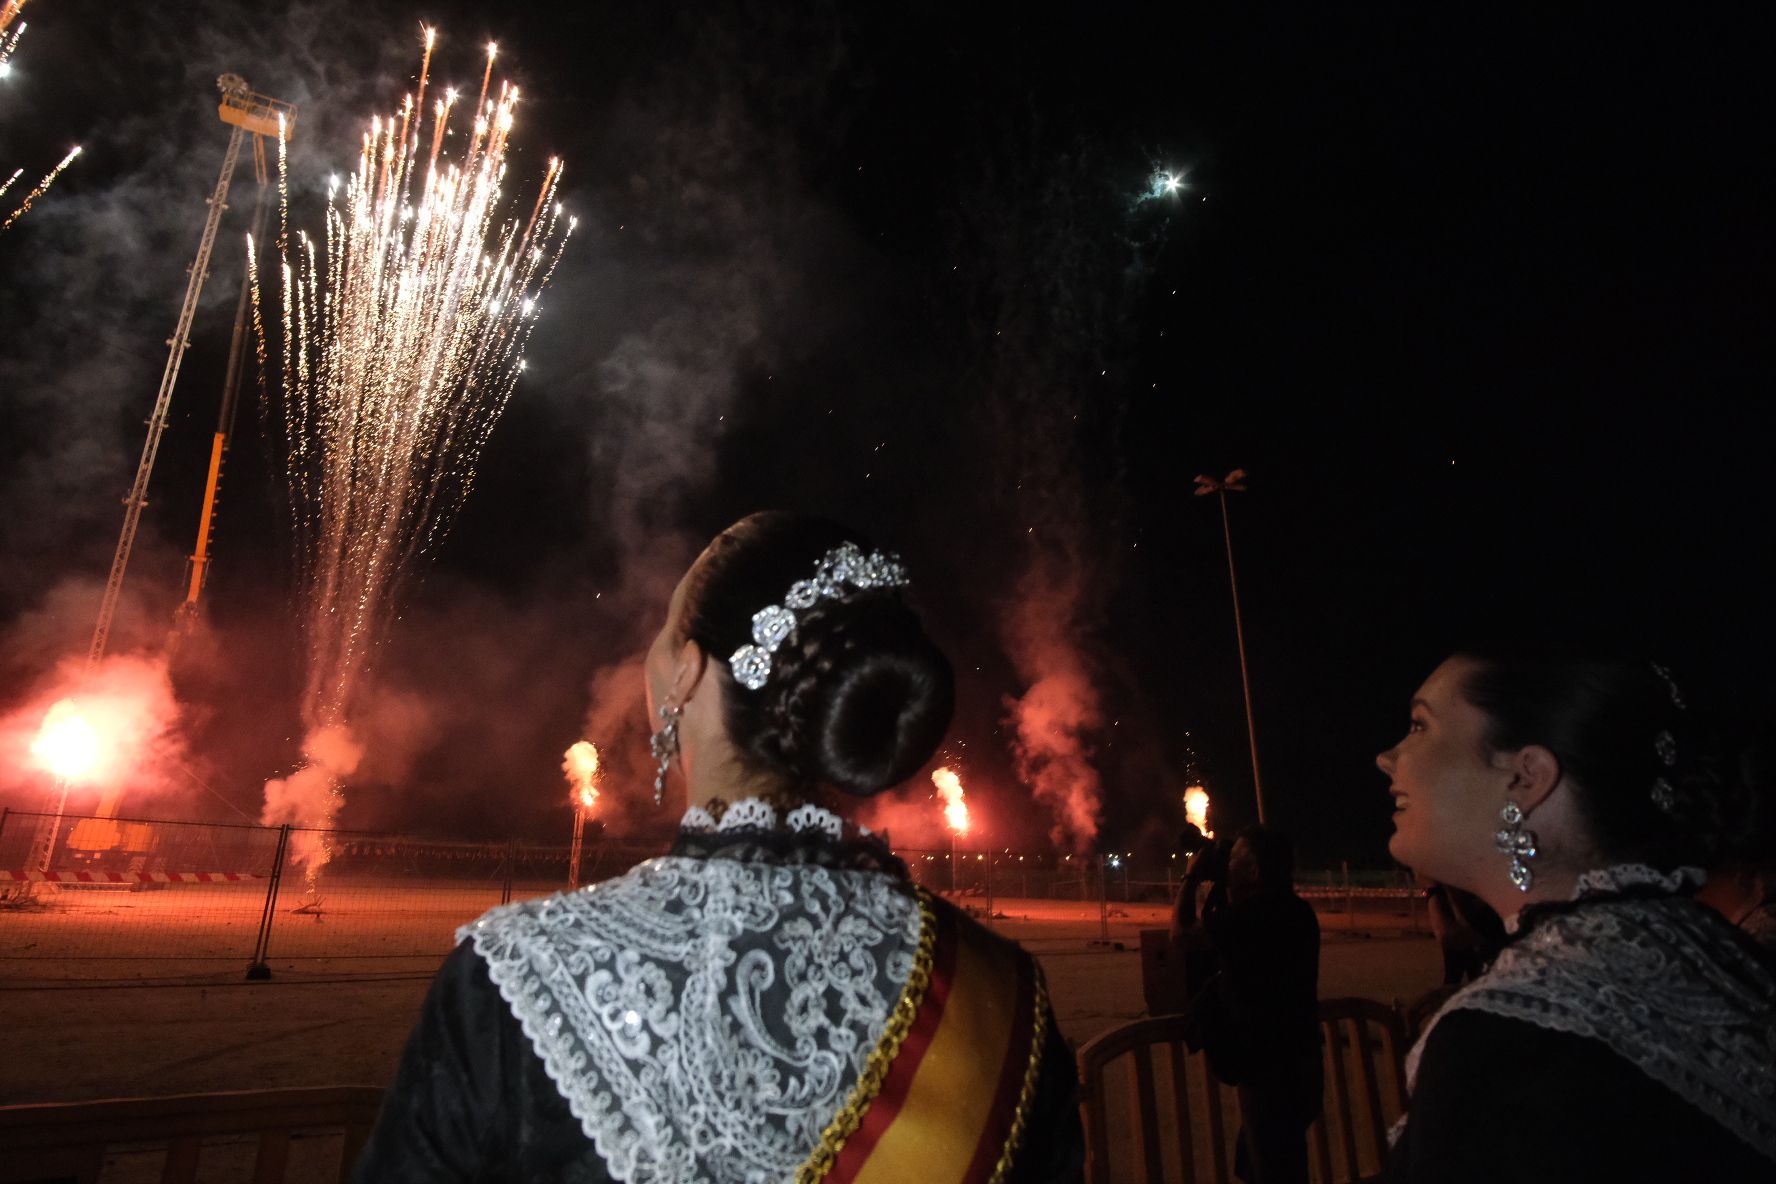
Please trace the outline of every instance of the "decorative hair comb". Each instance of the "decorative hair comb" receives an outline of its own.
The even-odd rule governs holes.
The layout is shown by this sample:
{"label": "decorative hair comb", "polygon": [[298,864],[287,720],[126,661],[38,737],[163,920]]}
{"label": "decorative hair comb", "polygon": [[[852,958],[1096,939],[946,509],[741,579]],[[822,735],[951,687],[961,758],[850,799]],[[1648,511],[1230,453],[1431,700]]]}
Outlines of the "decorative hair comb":
{"label": "decorative hair comb", "polygon": [[792,583],[781,604],[772,604],[756,612],[751,619],[753,643],[738,648],[728,660],[735,681],[752,692],[764,687],[771,673],[774,654],[797,626],[797,612],[808,610],[822,600],[839,598],[851,587],[862,589],[903,587],[910,583],[907,572],[896,554],[877,551],[865,555],[855,543],[846,542],[828,551],[817,564],[813,577]]}

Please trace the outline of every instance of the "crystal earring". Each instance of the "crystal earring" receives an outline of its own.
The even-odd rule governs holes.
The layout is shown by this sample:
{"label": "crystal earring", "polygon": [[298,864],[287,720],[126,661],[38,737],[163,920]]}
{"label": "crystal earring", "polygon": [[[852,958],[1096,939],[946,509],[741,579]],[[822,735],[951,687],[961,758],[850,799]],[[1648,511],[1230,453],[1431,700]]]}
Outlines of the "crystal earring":
{"label": "crystal earring", "polygon": [[678,729],[683,707],[667,701],[659,707],[658,714],[662,722],[661,727],[650,735],[650,753],[658,763],[654,787],[654,799],[657,807],[663,804],[667,773],[672,760],[679,750]]}
{"label": "crystal earring", "polygon": [[1537,837],[1534,831],[1524,827],[1525,815],[1518,802],[1507,800],[1500,813],[1501,828],[1495,834],[1495,844],[1498,850],[1510,858],[1508,873],[1512,883],[1519,891],[1528,892],[1533,884],[1534,876],[1528,862],[1537,856]]}

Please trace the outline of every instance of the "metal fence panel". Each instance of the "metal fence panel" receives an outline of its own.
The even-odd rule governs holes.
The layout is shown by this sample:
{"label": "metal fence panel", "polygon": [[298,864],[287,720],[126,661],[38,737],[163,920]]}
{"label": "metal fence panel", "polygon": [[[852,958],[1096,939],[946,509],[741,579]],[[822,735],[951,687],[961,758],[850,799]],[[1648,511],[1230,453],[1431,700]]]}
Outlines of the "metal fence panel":
{"label": "metal fence panel", "polygon": [[8,812],[0,820],[0,959],[31,962],[30,973],[42,973],[46,962],[77,960],[168,960],[238,964],[252,953],[277,846],[277,829],[253,826]]}
{"label": "metal fence panel", "polygon": [[[428,968],[453,948],[455,930],[498,903],[550,894],[568,885],[571,847],[425,839],[404,835],[0,811],[0,974],[40,980],[143,979],[248,968],[249,978],[271,977],[279,965],[305,972],[350,974]],[[897,850],[916,883],[992,914],[998,902],[1022,899],[1098,902],[1100,913],[1122,902],[1170,903],[1183,870],[1180,860],[963,850],[958,847]],[[1397,873],[1341,870],[1298,874],[1299,890],[1354,922],[1355,901],[1363,898],[1367,914],[1392,908],[1418,926],[1414,895]],[[581,884],[618,876],[662,850],[594,836],[585,841],[577,872]],[[324,847],[328,860],[311,879],[304,856]]]}

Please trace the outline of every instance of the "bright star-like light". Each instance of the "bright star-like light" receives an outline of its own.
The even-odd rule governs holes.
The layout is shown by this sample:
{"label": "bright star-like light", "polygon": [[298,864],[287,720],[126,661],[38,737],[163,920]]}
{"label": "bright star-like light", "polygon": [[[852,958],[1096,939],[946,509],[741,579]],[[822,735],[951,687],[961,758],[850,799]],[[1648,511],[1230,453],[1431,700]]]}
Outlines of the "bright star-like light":
{"label": "bright star-like light", "polygon": [[1186,185],[1182,175],[1163,170],[1157,170],[1152,176],[1149,190],[1146,196],[1151,199],[1155,199],[1175,194]]}

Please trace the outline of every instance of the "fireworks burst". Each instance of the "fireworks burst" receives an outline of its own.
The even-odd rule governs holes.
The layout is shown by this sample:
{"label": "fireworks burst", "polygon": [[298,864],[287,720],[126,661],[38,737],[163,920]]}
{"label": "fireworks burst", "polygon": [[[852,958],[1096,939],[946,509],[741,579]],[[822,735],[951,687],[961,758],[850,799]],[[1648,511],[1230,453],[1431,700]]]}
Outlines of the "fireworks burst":
{"label": "fireworks burst", "polygon": [[[63,158],[38,184],[25,198],[22,204],[9,215],[0,227],[0,233],[8,230],[29,210],[35,201],[46,193],[60,175],[82,151],[82,147],[76,144]],[[10,179],[6,186],[12,185]]]}
{"label": "fireworks burst", "polygon": [[[28,26],[22,22],[8,33],[4,31],[4,24],[0,22],[0,79],[8,77],[11,72],[11,58]],[[17,12],[15,7],[12,11]]]}
{"label": "fireworks burst", "polygon": [[[492,49],[463,150],[454,160],[442,148],[458,105],[454,90],[426,107],[433,33],[426,29],[419,83],[393,114],[374,116],[363,136],[356,171],[330,185],[323,239],[290,228],[287,153],[279,143],[280,227],[269,279],[279,307],[266,317],[260,244],[248,242],[261,373],[275,376],[281,398],[267,400],[267,413],[282,430],[301,559],[308,666],[302,714],[309,733],[347,727],[356,690],[391,618],[400,583],[412,560],[439,545],[471,490],[479,456],[515,388],[523,348],[539,314],[537,296],[550,279],[574,223],[554,200],[563,164],[551,158],[527,218],[516,218],[500,200],[519,90],[492,78]],[[322,799],[280,810],[309,825],[329,823],[341,801],[336,776]],[[266,321],[276,318],[282,336],[267,342]]]}

